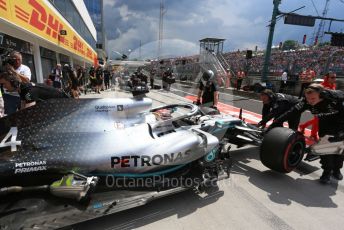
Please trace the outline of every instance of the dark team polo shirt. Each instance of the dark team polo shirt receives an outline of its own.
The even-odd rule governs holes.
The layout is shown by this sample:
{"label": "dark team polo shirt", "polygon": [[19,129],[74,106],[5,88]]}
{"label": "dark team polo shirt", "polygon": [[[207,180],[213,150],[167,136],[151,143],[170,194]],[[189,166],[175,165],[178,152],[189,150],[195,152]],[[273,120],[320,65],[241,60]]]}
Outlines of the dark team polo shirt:
{"label": "dark team polo shirt", "polygon": [[204,104],[212,102],[214,102],[214,92],[218,91],[218,87],[216,83],[214,82],[212,82],[206,85],[203,84],[201,80],[199,84],[199,89],[203,91],[202,98],[202,103]]}

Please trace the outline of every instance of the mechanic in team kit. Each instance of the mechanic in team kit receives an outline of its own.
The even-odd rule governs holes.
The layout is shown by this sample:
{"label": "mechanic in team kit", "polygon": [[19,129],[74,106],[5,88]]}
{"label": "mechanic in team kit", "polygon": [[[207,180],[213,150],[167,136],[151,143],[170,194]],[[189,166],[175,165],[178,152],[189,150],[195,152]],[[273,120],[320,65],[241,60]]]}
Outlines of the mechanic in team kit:
{"label": "mechanic in team kit", "polygon": [[[310,110],[319,120],[319,138],[323,137],[326,135],[334,135],[328,139],[332,142],[344,141],[344,121],[343,117],[344,113],[344,91],[324,89],[323,85],[317,84],[312,84],[305,89],[305,98],[304,98],[290,110],[278,117],[269,128],[275,127],[282,122],[288,119],[289,117],[300,114],[306,110]],[[343,165],[344,156],[342,155],[330,154],[332,155],[321,155],[320,158],[321,158],[320,162],[324,171],[319,179],[323,183],[330,183],[331,174],[336,180],[342,180],[343,177],[340,171]]]}
{"label": "mechanic in team kit", "polygon": [[[214,108],[217,109],[217,107],[219,99],[218,85],[216,83],[214,77],[215,79],[214,73],[212,70],[208,70],[203,73],[203,74],[200,80],[199,85],[199,89],[196,104]],[[201,104],[201,100],[202,98],[202,102]]]}
{"label": "mechanic in team kit", "polygon": [[[262,120],[258,123],[258,127],[265,128],[267,122],[274,118],[278,117],[289,110],[300,101],[295,97],[290,95],[279,93],[274,93],[272,90],[266,89],[260,93],[260,99],[263,103],[262,116]],[[288,124],[290,129],[297,130],[300,120],[300,114],[295,114],[295,115],[288,117]],[[279,122],[281,123],[275,124],[275,126],[283,127],[283,122]]]}
{"label": "mechanic in team kit", "polygon": [[21,109],[23,109],[34,105],[38,102],[53,98],[67,98],[68,96],[64,93],[57,89],[43,84],[38,84],[27,82],[22,82],[20,78],[16,72],[4,72],[0,74],[0,84],[2,84],[4,88],[10,92],[18,92],[20,96],[21,102]]}

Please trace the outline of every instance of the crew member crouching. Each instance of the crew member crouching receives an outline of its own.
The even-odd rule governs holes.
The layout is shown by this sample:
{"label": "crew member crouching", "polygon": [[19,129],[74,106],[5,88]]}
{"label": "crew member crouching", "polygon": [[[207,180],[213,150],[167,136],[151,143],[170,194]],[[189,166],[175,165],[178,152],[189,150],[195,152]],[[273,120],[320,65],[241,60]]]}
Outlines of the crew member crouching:
{"label": "crew member crouching", "polygon": [[[289,110],[300,101],[295,97],[290,95],[279,93],[275,93],[268,89],[264,89],[260,94],[260,98],[263,103],[262,114],[262,120],[258,123],[258,127],[265,128],[267,122],[274,118],[278,117]],[[300,120],[300,114],[296,114],[289,117],[288,120],[288,124],[290,129],[297,130]],[[283,122],[275,123],[275,126],[283,127]]]}
{"label": "crew member crouching", "polygon": [[[305,96],[302,100],[291,109],[276,119],[270,127],[274,127],[278,124],[286,120],[291,116],[296,114],[300,114],[306,110],[310,110],[312,114],[318,118],[319,122],[319,137],[321,138],[327,135],[332,135],[335,137],[329,138],[329,142],[338,142],[344,140],[344,94],[342,91],[325,89],[321,84],[312,84],[306,88],[304,92]],[[320,162],[324,171],[320,178],[321,183],[326,183],[330,182],[331,175],[338,180],[342,180],[343,176],[340,171],[343,166],[344,155],[332,154],[327,155],[321,155],[320,158],[321,158]]]}

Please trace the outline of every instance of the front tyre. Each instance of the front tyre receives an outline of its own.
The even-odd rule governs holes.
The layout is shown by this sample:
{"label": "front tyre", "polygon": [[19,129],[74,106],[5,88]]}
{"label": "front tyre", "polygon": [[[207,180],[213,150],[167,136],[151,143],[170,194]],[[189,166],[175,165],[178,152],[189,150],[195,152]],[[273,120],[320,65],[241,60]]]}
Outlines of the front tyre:
{"label": "front tyre", "polygon": [[305,145],[305,141],[304,136],[300,133],[287,128],[278,127],[273,129],[267,133],[264,137],[260,150],[260,158],[262,163],[267,167],[275,171],[284,173],[288,173],[293,170],[299,165],[302,160],[304,153]]}

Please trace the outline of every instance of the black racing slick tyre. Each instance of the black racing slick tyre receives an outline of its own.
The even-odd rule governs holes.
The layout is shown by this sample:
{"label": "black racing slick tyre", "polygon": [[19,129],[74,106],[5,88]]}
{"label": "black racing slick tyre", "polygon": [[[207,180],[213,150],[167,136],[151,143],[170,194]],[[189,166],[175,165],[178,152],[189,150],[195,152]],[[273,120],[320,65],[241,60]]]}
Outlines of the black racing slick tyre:
{"label": "black racing slick tyre", "polygon": [[288,173],[295,169],[299,165],[303,158],[305,146],[305,141],[304,136],[300,133],[287,128],[277,127],[268,132],[264,137],[260,150],[260,158],[262,163],[267,167],[275,171],[283,173]]}

